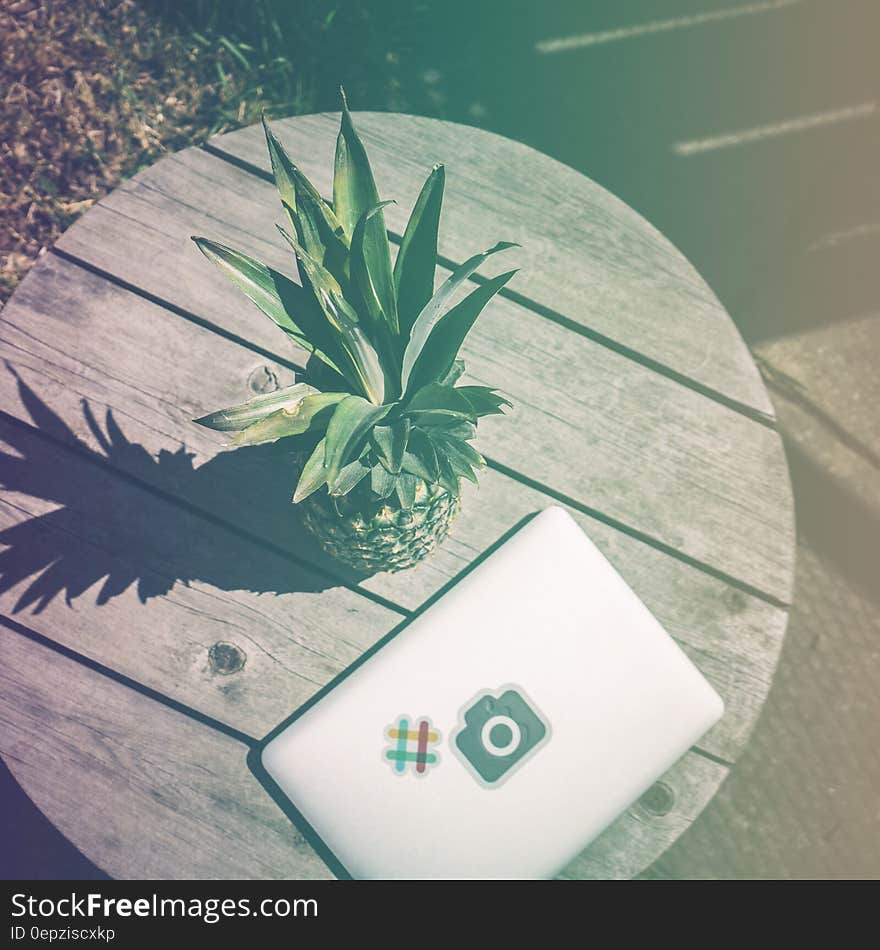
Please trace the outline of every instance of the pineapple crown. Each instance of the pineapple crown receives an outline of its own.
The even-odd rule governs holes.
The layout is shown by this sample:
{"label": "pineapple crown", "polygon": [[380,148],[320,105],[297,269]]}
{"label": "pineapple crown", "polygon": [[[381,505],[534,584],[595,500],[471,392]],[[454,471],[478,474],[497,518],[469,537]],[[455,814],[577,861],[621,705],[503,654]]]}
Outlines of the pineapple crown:
{"label": "pineapple crown", "polygon": [[457,353],[480,312],[516,271],[486,280],[456,302],[457,292],[487,257],[516,245],[503,242],[466,260],[434,291],[438,228],[445,180],[443,165],[435,165],[417,197],[393,266],[383,211],[366,151],[356,131],[343,93],[343,108],[335,155],[332,204],[325,201],[288,155],[263,118],[274,179],[293,233],[278,226],[296,258],[300,284],[246,254],[201,237],[192,238],[203,253],[291,339],[311,353],[302,382],[194,420],[207,428],[235,433],[230,445],[253,445],[289,437],[308,437],[314,444],[292,497],[295,504],[325,486],[331,498],[357,493],[375,502],[394,497],[402,509],[412,508],[420,481],[458,495],[461,477],[474,481],[485,460],[471,445],[479,417],[500,413],[511,403],[490,387],[457,384],[465,368]]}

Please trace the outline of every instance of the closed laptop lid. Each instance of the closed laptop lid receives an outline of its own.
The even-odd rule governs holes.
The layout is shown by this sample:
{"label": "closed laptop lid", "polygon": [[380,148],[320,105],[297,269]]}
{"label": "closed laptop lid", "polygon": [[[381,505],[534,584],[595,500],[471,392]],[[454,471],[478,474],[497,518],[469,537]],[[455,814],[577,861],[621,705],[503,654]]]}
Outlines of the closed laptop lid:
{"label": "closed laptop lid", "polygon": [[371,878],[500,878],[547,877],[556,874],[685,752],[723,713],[719,696],[563,508],[550,508],[537,515],[390,641],[267,744],[261,757],[266,770],[353,876]]}

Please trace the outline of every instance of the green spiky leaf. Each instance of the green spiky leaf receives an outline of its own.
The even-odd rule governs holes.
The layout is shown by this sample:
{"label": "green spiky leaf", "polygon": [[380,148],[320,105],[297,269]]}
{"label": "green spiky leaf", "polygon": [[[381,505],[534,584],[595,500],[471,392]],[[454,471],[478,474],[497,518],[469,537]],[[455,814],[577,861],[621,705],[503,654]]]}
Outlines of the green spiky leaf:
{"label": "green spiky leaf", "polygon": [[322,392],[331,392],[350,391],[348,382],[342,375],[331,369],[325,364],[314,356],[310,356],[301,379],[308,382]]}
{"label": "green spiky leaf", "polygon": [[301,474],[292,500],[294,504],[299,503],[326,484],[327,479],[324,461],[326,442],[326,437],[319,441],[306,463]]}
{"label": "green spiky leaf", "polygon": [[364,394],[376,405],[380,405],[384,399],[385,385],[385,372],[375,349],[359,325],[357,315],[346,301],[339,283],[329,271],[311,257],[305,249],[283,229],[278,229],[291,246],[304,269],[313,291],[320,302],[324,315],[338,335],[339,342],[347,357],[340,371],[348,380],[361,388]]}
{"label": "green spiky leaf", "polygon": [[393,276],[396,288],[401,339],[408,342],[413,323],[433,295],[437,252],[438,233],[445,181],[445,168],[438,164],[432,170],[425,182],[410,215],[395,263]]}
{"label": "green spiky leaf", "polygon": [[388,426],[374,426],[371,434],[371,438],[380,462],[389,472],[396,474],[400,471],[407,446],[411,429],[409,419],[400,419]]}
{"label": "green spiky leaf", "polygon": [[266,315],[299,344],[317,356],[335,371],[340,372],[336,360],[340,358],[339,348],[328,328],[320,307],[312,294],[276,270],[243,253],[201,237],[191,238],[207,258],[211,261]]}
{"label": "green spiky leaf", "polygon": [[287,153],[270,128],[264,112],[261,119],[270,159],[274,181],[282,203],[288,211],[296,211],[296,199],[295,168]]}
{"label": "green spiky leaf", "polygon": [[318,392],[315,388],[305,383],[297,383],[269,393],[256,396],[244,403],[211,413],[194,420],[198,424],[217,431],[238,431],[246,428],[279,410],[292,410],[306,397]]}
{"label": "green spiky leaf", "polygon": [[427,482],[432,484],[436,482],[439,474],[436,452],[430,440],[422,429],[412,428],[410,434],[407,448],[402,461],[402,470],[417,476]]}
{"label": "green spiky leaf", "polygon": [[[411,452],[406,452],[402,464],[402,472],[414,475],[430,483],[436,482],[438,473],[437,469],[432,473],[424,462],[422,457]],[[434,458],[436,467],[436,455]]]}
{"label": "green spiky leaf", "polygon": [[447,456],[446,461],[449,466],[457,477],[466,479],[470,481],[474,484],[478,484],[478,477],[477,472],[468,465],[462,462],[460,459],[453,456]]}
{"label": "green spiky leaf", "polygon": [[431,382],[417,391],[405,406],[403,412],[415,424],[422,426],[455,424],[462,421],[475,422],[477,418],[468,400],[453,387]]}
{"label": "green spiky leaf", "polygon": [[453,385],[465,373],[465,362],[461,359],[455,359],[449,370],[443,378],[437,381],[445,385]]}
{"label": "green spiky leaf", "polygon": [[503,407],[512,407],[511,402],[495,390],[487,387],[477,386],[457,386],[457,391],[467,399],[478,417],[503,413]]}
{"label": "green spiky leaf", "polygon": [[[354,126],[344,93],[341,89],[343,108],[340,129],[337,140],[334,164],[333,197],[333,210],[348,236],[352,236],[360,218],[366,212],[380,202],[368,156]],[[384,216],[379,212],[376,218],[377,225],[385,231]]]}
{"label": "green spiky leaf", "polygon": [[413,509],[419,479],[414,475],[403,472],[396,478],[395,485],[395,492],[401,509],[407,511]]}
{"label": "green spiky leaf", "polygon": [[230,441],[232,446],[254,445],[302,434],[310,430],[317,431],[328,423],[334,407],[349,394],[343,393],[317,393],[302,399],[293,409],[282,408],[242,430]]}
{"label": "green spiky leaf", "polygon": [[365,212],[358,221],[351,242],[351,265],[352,277],[360,292],[374,326],[382,327],[395,337],[398,332],[398,318],[396,296],[392,274],[390,248],[386,232],[372,226],[373,219],[389,201],[384,201]]}
{"label": "green spiky leaf", "polygon": [[444,378],[451,368],[468,332],[485,306],[517,271],[511,271],[494,278],[479,286],[455,306],[438,319],[410,369],[408,380],[405,384],[405,391],[412,391],[433,381]]}
{"label": "green spiky leaf", "polygon": [[391,406],[376,406],[356,395],[350,395],[338,404],[327,427],[324,463],[329,484],[335,485],[342,468],[360,448],[371,428],[389,412]]}
{"label": "green spiky leaf", "polygon": [[296,214],[291,215],[298,239],[309,255],[332,274],[341,287],[346,286],[350,277],[350,257],[347,239],[344,243],[326,222],[324,212],[331,213],[322,199],[306,192],[299,196]]}
{"label": "green spiky leaf", "polygon": [[450,437],[442,430],[435,430],[431,432],[431,437],[437,447],[438,455],[442,455],[449,463],[455,473],[477,483],[477,478],[473,470],[485,467],[486,463],[482,455],[466,442]]}
{"label": "green spiky leaf", "polygon": [[386,498],[394,491],[397,478],[397,476],[388,471],[383,465],[377,462],[371,469],[371,491],[378,497],[382,499]]}
{"label": "green spiky leaf", "polygon": [[442,454],[438,454],[438,467],[439,471],[438,480],[440,485],[456,497],[461,493],[460,479],[448,461]]}
{"label": "green spiky leaf", "polygon": [[443,435],[465,441],[473,439],[476,434],[476,424],[453,418],[444,424],[431,426],[426,432],[433,436],[436,431],[442,431]]}
{"label": "green spiky leaf", "polygon": [[301,243],[308,253],[318,261],[340,280],[348,279],[348,238],[333,212],[308,179],[291,160],[283,147],[269,127],[264,114],[262,119],[275,183],[284,207]]}
{"label": "green spiky leaf", "polygon": [[419,314],[413,324],[409,341],[406,346],[402,361],[402,386],[405,393],[409,388],[409,376],[435,324],[451,306],[454,295],[458,289],[488,257],[518,245],[508,242],[500,242],[493,247],[472,257],[457,267],[431,298]]}
{"label": "green spiky leaf", "polygon": [[357,383],[366,397],[376,406],[382,405],[385,393],[385,372],[380,358],[366,335],[358,325],[352,322],[350,310],[343,297],[321,290],[321,300],[323,309],[328,315],[332,314],[332,320],[342,338],[342,343],[357,378]]}
{"label": "green spiky leaf", "polygon": [[321,219],[313,221],[320,232],[325,230],[334,235],[339,241],[348,247],[348,239],[342,226],[331,209],[308,179],[292,161],[286,151],[270,128],[264,113],[262,119],[274,180],[282,202],[294,224],[295,215],[300,213],[301,198],[306,197],[310,199],[312,206],[312,213]]}
{"label": "green spiky leaf", "polygon": [[328,492],[331,497],[340,497],[349,493],[370,473],[371,469],[363,460],[359,458],[345,465],[333,479],[328,478]]}

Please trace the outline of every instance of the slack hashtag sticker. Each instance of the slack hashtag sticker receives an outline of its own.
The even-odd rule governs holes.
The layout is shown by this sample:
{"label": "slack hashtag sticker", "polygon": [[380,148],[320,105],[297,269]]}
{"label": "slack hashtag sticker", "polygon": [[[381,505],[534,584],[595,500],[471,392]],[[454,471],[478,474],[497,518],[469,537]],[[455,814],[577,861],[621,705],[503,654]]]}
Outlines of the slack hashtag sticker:
{"label": "slack hashtag sticker", "polygon": [[429,719],[424,717],[415,722],[406,716],[400,716],[393,725],[386,727],[385,734],[391,741],[391,746],[385,750],[383,758],[391,763],[394,774],[399,775],[405,774],[409,765],[414,774],[420,777],[426,775],[429,767],[439,763],[439,755],[435,752],[428,751],[429,745],[436,745],[440,740],[440,733],[434,729]]}

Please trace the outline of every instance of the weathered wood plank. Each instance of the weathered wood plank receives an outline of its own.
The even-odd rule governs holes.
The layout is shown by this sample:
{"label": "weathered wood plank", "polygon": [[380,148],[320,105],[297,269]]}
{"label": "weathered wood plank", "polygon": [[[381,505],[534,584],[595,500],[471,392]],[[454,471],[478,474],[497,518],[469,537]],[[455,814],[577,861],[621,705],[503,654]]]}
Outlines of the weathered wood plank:
{"label": "weathered wood plank", "polygon": [[325,864],[254,779],[246,765],[247,747],[6,628],[0,628],[0,754],[30,797],[93,862],[116,878],[157,879],[333,878]]}
{"label": "weathered wood plank", "polygon": [[[27,386],[65,421],[54,435],[70,444],[78,440],[107,458],[117,468],[234,524],[308,562],[341,571],[299,532],[291,498],[294,482],[292,473],[272,458],[275,449],[258,447],[234,452],[222,452],[226,437],[196,425],[191,421],[208,410],[248,399],[257,387],[289,385],[295,376],[289,368],[198,326],[53,255],[48,255],[21,287],[4,312],[0,336],[6,367],[0,367],[0,396],[7,411],[33,424],[33,413],[27,404]],[[461,551],[452,567],[437,572],[433,558],[405,576],[383,575],[385,588],[368,581],[365,587],[413,609],[468,564],[474,553],[469,548]],[[98,440],[85,412],[86,404],[105,430],[109,411],[127,441],[144,447],[146,454]]]}
{"label": "weathered wood plank", "polygon": [[628,879],[634,877],[656,860],[651,856],[654,850],[653,833],[645,833],[659,824],[666,828],[672,840],[677,840],[710,801],[723,777],[723,767],[706,759],[682,759],[615,823],[608,828],[585,849],[559,876],[568,879]]}
{"label": "weathered wood plank", "polygon": [[7,548],[0,555],[0,612],[24,619],[38,633],[253,737],[261,737],[401,621],[401,615],[262,547],[180,508],[26,429],[0,420],[0,439],[21,457],[14,464],[4,459],[6,491],[0,502],[0,541]]}
{"label": "weathered wood plank", "polygon": [[[51,256],[40,262],[8,306],[0,330],[0,353],[10,371],[0,371],[0,398],[7,411],[69,445],[80,445],[125,473],[252,534],[295,557],[320,560],[296,527],[286,470],[257,449],[217,454],[221,437],[191,424],[190,419],[213,406],[245,397],[248,377],[264,380],[274,373],[283,385],[285,368],[265,361],[243,347],[184,320],[69,263]],[[575,510],[574,516],[725,697],[728,713],[700,745],[718,756],[732,761],[742,747],[769,688],[785,626],[786,614]],[[552,499],[497,472],[484,472],[479,493],[468,489],[463,510],[451,537],[438,553],[414,571],[362,580],[362,588],[410,610],[418,606],[526,514],[545,507]],[[104,524],[110,536],[137,550],[155,538],[156,514],[140,517],[141,510],[157,511],[154,498],[136,504],[137,517],[111,516],[100,506],[75,517]],[[295,698],[263,668],[260,674],[266,693],[284,698],[247,728],[265,729],[288,712]],[[204,560],[194,556],[209,545],[193,543],[168,565],[164,549],[152,570],[178,570],[181,581],[190,578]],[[278,577],[277,562],[264,552],[244,559],[254,567],[251,575],[225,577],[246,587],[264,574],[266,584]],[[204,685],[197,676],[193,695],[182,699],[228,722],[239,715],[197,695]],[[106,430],[105,415],[111,410],[119,430],[110,449],[89,423],[84,404]],[[157,655],[151,646],[129,673],[144,682]],[[50,637],[54,628],[65,629],[67,608],[60,606],[40,628]],[[162,677],[185,686],[190,662],[161,672]],[[335,589],[319,596],[342,601],[340,611],[349,609],[351,594]],[[265,643],[270,653],[296,668],[297,655],[284,656],[277,643]],[[393,625],[393,614],[364,633],[374,639]],[[176,531],[193,540],[200,531],[216,539],[209,526]],[[19,500],[32,515],[40,512],[34,499]],[[223,366],[224,373],[204,373],[204,366]],[[203,635],[201,661],[213,640]],[[98,659],[112,666],[117,659],[103,652]],[[246,682],[241,700],[254,703]],[[30,516],[21,511],[9,515],[13,522]],[[144,612],[133,598],[129,609]],[[43,489],[43,495],[54,499],[56,491]],[[64,422],[49,422],[50,412]],[[221,550],[231,542],[214,541]],[[302,572],[293,564],[290,577]],[[181,514],[180,526],[191,523]]]}
{"label": "weathered wood plank", "polygon": [[[333,877],[324,863],[257,783],[246,766],[246,746],[5,628],[0,631],[0,754],[34,802],[95,863],[116,878],[317,879]],[[727,770],[690,753],[661,780],[672,796],[669,814],[652,815],[636,804],[566,869],[564,877],[631,877],[645,868],[688,826],[696,813],[692,802],[708,800],[726,775]]]}
{"label": "weathered wood plank", "polygon": [[[492,420],[481,429],[481,447],[489,456],[529,478],[781,600],[788,598],[792,572],[792,506],[783,450],[778,436],[771,430],[585,338],[550,323],[507,299],[492,301],[463,349],[474,379],[491,382],[511,394],[516,410],[502,423]],[[271,219],[277,203],[271,186],[195,149],[162,161],[116,191],[68,231],[59,245],[66,251],[269,350],[287,352],[277,330],[219,278],[186,239],[197,230],[245,248],[281,268],[290,267],[290,256],[275,237]],[[583,448],[576,465],[572,442]]]}
{"label": "weathered wood plank", "polygon": [[[521,242],[524,267],[509,288],[736,401],[771,416],[772,405],[737,330],[710,289],[683,256],[661,234],[625,204],[582,174],[524,145],[475,128],[407,115],[358,113],[355,120],[371,156],[381,195],[399,201],[385,209],[389,227],[400,235],[427,171],[438,161],[446,164],[447,184],[439,252],[456,263],[500,238]],[[330,194],[333,150],[339,122],[337,113],[283,119],[272,126],[294,158],[324,194]],[[262,130],[255,126],[213,138],[211,148],[269,171]]]}

